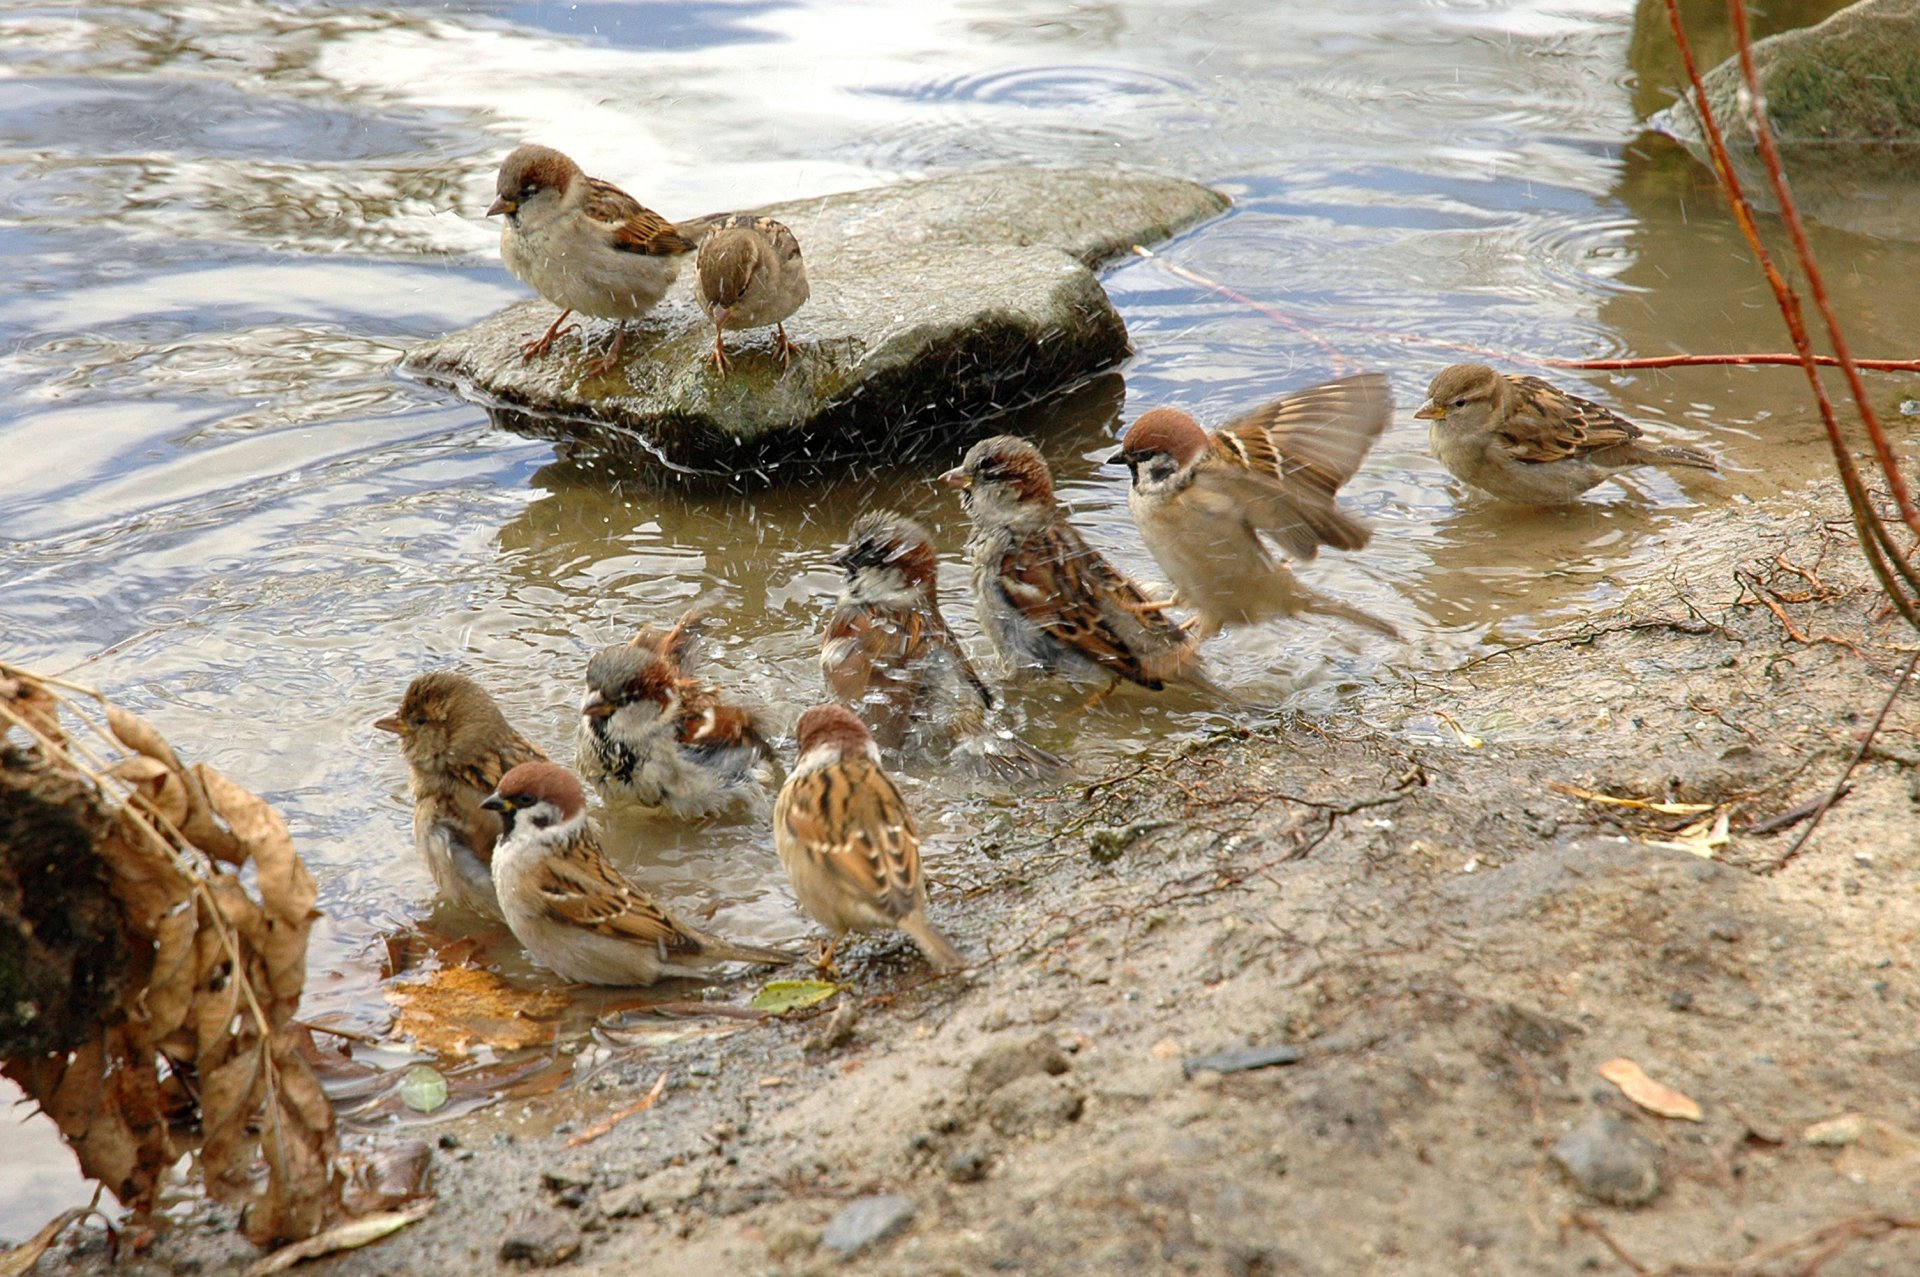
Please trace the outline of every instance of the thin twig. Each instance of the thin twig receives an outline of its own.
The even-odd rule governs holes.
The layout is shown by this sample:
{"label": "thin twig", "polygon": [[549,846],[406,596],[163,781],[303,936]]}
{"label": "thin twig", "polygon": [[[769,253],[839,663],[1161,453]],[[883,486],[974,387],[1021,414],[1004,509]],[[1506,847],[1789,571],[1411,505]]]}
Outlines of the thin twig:
{"label": "thin twig", "polygon": [[609,1133],[622,1122],[652,1108],[663,1094],[669,1074],[663,1070],[644,1098],[635,1104],[619,1111],[584,1131],[568,1139],[565,1147],[571,1149],[594,1141]]}
{"label": "thin twig", "polygon": [[1808,825],[1779,859],[1765,869],[1764,873],[1776,872],[1795,858],[1819,826],[1827,812],[1845,793],[1852,775],[1867,755],[1899,696],[1920,665],[1920,650],[1915,650],[1899,675],[1891,692],[1870,726],[1862,742],[1833,788],[1812,815]]}

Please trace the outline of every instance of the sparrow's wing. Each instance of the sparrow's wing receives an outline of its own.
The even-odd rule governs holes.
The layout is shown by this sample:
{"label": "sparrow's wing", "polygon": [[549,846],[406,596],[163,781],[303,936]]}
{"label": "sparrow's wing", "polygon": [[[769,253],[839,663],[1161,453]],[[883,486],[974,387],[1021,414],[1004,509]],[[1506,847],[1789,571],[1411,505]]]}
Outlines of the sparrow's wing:
{"label": "sparrow's wing", "polygon": [[1369,528],[1336,508],[1335,494],[1357,469],[1389,421],[1393,404],[1385,376],[1367,374],[1324,383],[1286,396],[1220,428],[1211,437],[1216,464],[1202,467],[1193,482],[1202,505],[1237,510],[1249,525],[1273,537],[1290,555],[1310,560],[1322,544],[1349,551],[1364,547],[1370,535]]}
{"label": "sparrow's wing", "polygon": [[670,222],[645,207],[615,186],[602,180],[589,178],[589,194],[583,210],[587,217],[604,228],[613,247],[620,251],[659,256],[675,255],[692,251],[695,245]]}
{"label": "sparrow's wing", "polygon": [[1391,418],[1392,398],[1387,378],[1381,374],[1363,374],[1322,383],[1287,395],[1220,427],[1213,435],[1216,450],[1242,468],[1283,482],[1316,488],[1330,497],[1355,473]]}
{"label": "sparrow's wing", "polygon": [[498,814],[480,806],[482,800],[494,790],[503,776],[514,767],[524,762],[549,761],[542,751],[516,732],[500,748],[486,750],[476,757],[449,764],[445,772],[454,783],[451,793],[451,809],[437,823],[445,827],[445,835],[480,859],[483,864],[489,863],[494,844],[503,831],[503,824]]}
{"label": "sparrow's wing", "polygon": [[999,583],[1008,600],[1038,629],[1115,675],[1158,691],[1177,671],[1189,647],[1188,636],[1149,601],[1136,585],[1089,545],[1064,520],[1055,519],[1046,529],[1009,549],[1000,563]]}
{"label": "sparrow's wing", "polygon": [[1542,464],[1586,455],[1631,442],[1644,436],[1638,426],[1597,403],[1562,391],[1537,377],[1509,375],[1507,379],[1514,393],[1514,408],[1499,425],[1499,432],[1514,459],[1522,462]]}
{"label": "sparrow's wing", "polygon": [[683,680],[679,689],[682,708],[677,724],[677,742],[684,748],[705,753],[717,753],[745,748],[770,761],[775,753],[764,735],[756,715],[748,709],[722,701],[715,689],[691,679]]}
{"label": "sparrow's wing", "polygon": [[868,757],[857,755],[843,758],[840,763],[794,777],[784,789],[775,818],[816,867],[888,917],[898,919],[913,911],[919,902],[920,869],[917,826],[892,780]]}
{"label": "sparrow's wing", "polygon": [[574,846],[566,854],[548,857],[542,864],[535,883],[546,915],[557,922],[604,936],[652,945],[668,956],[700,953],[703,941],[633,885],[597,850]]}

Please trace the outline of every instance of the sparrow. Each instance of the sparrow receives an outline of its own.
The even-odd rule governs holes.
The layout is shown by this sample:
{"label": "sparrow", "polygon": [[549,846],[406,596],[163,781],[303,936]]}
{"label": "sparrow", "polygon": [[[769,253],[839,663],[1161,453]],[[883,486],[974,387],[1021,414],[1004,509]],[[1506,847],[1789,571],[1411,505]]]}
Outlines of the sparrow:
{"label": "sparrow", "polygon": [[896,786],[881,768],[877,746],[862,720],[841,705],[818,705],[803,713],[797,726],[798,754],[795,766],[779,793],[774,812],[775,845],[802,910],[834,933],[817,964],[830,971],[832,953],[847,932],[897,929],[906,933],[936,968],[949,969],[965,965],[965,957],[928,922],[916,824]]}
{"label": "sparrow", "polygon": [[523,360],[546,353],[573,311],[618,323],[609,353],[587,366],[591,374],[603,374],[617,363],[625,336],[624,322],[638,318],[659,303],[677,274],[680,258],[693,251],[710,222],[703,218],[675,226],[613,185],[587,175],[565,154],[544,146],[529,144],[514,149],[501,164],[488,216],[501,216],[501,255],[508,269],[562,311],[544,335],[523,345]]}
{"label": "sparrow", "polygon": [[723,701],[717,688],[682,671],[697,615],[689,614],[669,629],[646,626],[630,642],[601,649],[589,660],[577,740],[578,769],[610,808],[631,808],[692,820],[740,810],[764,816],[773,781],[773,753],[754,711]]}
{"label": "sparrow", "polygon": [[1482,364],[1457,364],[1444,369],[1431,382],[1426,401],[1413,415],[1432,422],[1429,439],[1436,455],[1454,476],[1498,498],[1536,505],[1568,504],[1618,471],[1640,465],[1678,465],[1718,472],[1717,458],[1702,448],[1650,440],[1636,424],[1593,402],[1564,392],[1536,377],[1500,373]]}
{"label": "sparrow", "polygon": [[501,818],[482,803],[504,774],[521,763],[545,761],[546,755],[511,726],[487,692],[476,681],[452,671],[433,671],[418,676],[408,685],[397,712],[374,721],[374,728],[397,734],[410,771],[410,789],[414,800],[413,837],[441,896],[495,921],[503,917],[493,884],[491,861],[503,828]]}
{"label": "sparrow", "polygon": [[953,754],[979,761],[1004,779],[1037,778],[1062,769],[1064,761],[990,725],[996,699],[974,669],[940,611],[937,596],[937,559],[929,536],[920,524],[898,513],[883,511],[859,516],[832,562],[844,572],[844,581],[823,633],[820,664],[831,697],[865,714],[876,741],[890,752]]}
{"label": "sparrow", "polygon": [[1054,674],[1078,683],[1106,681],[1095,702],[1125,680],[1157,692],[1171,682],[1183,682],[1231,699],[1206,676],[1189,635],[1164,615],[1165,604],[1155,602],[1081,538],[1056,506],[1049,469],[1039,451],[1025,439],[1003,435],[982,440],[969,450],[961,465],[939,476],[943,484],[957,488],[974,524],[967,543],[978,619],[1012,675]]}
{"label": "sparrow", "polygon": [[1352,476],[1391,418],[1391,396],[1385,376],[1366,374],[1317,385],[1277,400],[1209,433],[1179,409],[1156,408],[1137,418],[1108,462],[1125,464],[1132,475],[1127,504],[1144,542],[1174,587],[1174,602],[1194,610],[1195,640],[1205,640],[1227,625],[1248,625],[1305,612],[1336,616],[1394,638],[1396,629],[1375,616],[1309,588],[1269,551],[1262,533],[1297,560],[1311,560],[1323,545],[1354,551],[1366,546],[1371,530],[1335,505],[1338,488]]}
{"label": "sparrow", "polygon": [[719,373],[727,370],[723,330],[776,326],[776,353],[786,365],[797,349],[784,332],[784,322],[809,298],[809,287],[800,247],[790,229],[773,218],[736,214],[721,219],[700,246],[696,260],[699,300],[715,328],[714,363]]}
{"label": "sparrow", "polygon": [[784,951],[732,943],[697,930],[675,918],[623,875],[602,852],[598,832],[586,813],[585,791],[571,771],[550,762],[530,762],[510,770],[481,805],[499,814],[506,828],[492,861],[493,882],[508,927],[534,960],[569,981],[600,985],[646,985],[667,977],[710,979],[705,968],[729,961],[784,966],[795,958]]}

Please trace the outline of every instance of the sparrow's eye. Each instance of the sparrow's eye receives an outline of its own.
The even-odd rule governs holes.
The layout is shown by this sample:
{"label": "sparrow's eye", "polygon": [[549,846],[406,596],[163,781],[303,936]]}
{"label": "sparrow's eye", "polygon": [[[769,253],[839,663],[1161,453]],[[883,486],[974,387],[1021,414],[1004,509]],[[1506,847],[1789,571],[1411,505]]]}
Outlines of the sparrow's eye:
{"label": "sparrow's eye", "polygon": [[531,200],[538,192],[540,188],[536,183],[529,181],[522,186],[518,192],[518,199],[522,201]]}
{"label": "sparrow's eye", "polygon": [[1461,396],[1451,400],[1449,406],[1452,408],[1460,408],[1465,406],[1469,401],[1466,396]]}
{"label": "sparrow's eye", "polygon": [[426,726],[428,722],[427,716],[417,713],[409,716],[406,721],[409,726],[417,729]]}

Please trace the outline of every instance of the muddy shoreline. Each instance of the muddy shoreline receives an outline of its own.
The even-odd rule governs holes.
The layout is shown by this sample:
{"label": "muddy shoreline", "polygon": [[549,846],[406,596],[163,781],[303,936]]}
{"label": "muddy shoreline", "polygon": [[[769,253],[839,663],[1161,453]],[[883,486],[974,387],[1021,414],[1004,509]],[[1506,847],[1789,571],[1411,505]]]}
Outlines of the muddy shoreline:
{"label": "muddy shoreline", "polygon": [[[685,1271],[951,1273],[1540,1274],[1721,1261],[1735,1273],[1799,1272],[1827,1247],[1822,1277],[1920,1269],[1920,1235],[1877,1222],[1908,1210],[1920,1171],[1920,1064],[1913,940],[1920,912],[1920,697],[1905,695],[1813,840],[1783,864],[1799,827],[1744,833],[1827,792],[1890,691],[1916,639],[1881,607],[1838,502],[1814,488],[1697,516],[1667,562],[1624,575],[1621,607],[1540,641],[1364,689],[1338,718],[1237,721],[1033,802],[935,862],[934,914],[981,963],[958,978],[930,978],[908,948],[873,942],[853,950],[854,1010],[751,1026],[723,1020],[684,1040],[609,1060],[585,1086],[433,1127],[437,1208],[405,1233],[306,1270],[358,1274],[512,1270],[549,1260],[586,1272]],[[239,1272],[255,1256],[211,1207],[110,1270],[94,1238],[42,1260],[41,1272]],[[1548,1150],[1600,1113],[1656,1185],[1646,1205],[1613,1206],[1575,1188]],[[1727,812],[1730,838],[1708,858],[1643,842],[1656,824],[1686,843],[1693,818],[1590,802],[1554,786]],[[1623,1055],[1703,1106],[1699,1124],[1640,1112],[1595,1070]],[[1198,1055],[1288,1046],[1299,1059],[1232,1073],[1182,1067]],[[642,1096],[666,1072],[661,1102],[580,1148],[566,1139]],[[846,1207],[873,1195],[872,1242],[848,1260]],[[1809,1143],[1806,1127],[1850,1112],[1863,1117],[1841,1146]],[[1735,1261],[1801,1239],[1774,1263]]]}

